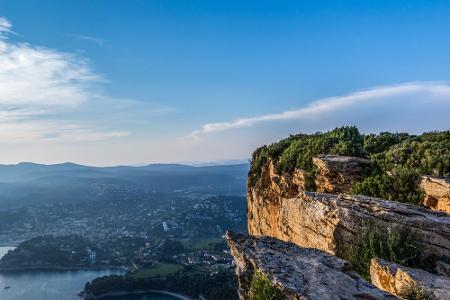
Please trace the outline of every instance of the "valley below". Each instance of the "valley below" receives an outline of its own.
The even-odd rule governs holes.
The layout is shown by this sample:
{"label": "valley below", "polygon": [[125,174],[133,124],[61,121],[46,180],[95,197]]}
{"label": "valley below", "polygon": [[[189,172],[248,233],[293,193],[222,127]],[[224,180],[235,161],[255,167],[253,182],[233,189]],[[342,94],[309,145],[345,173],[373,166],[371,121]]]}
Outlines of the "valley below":
{"label": "valley below", "polygon": [[[421,135],[396,134],[361,135],[356,127],[341,127],[329,132],[295,136],[256,150],[250,166],[228,166],[193,170],[192,174],[183,166],[156,166],[151,172],[124,176],[127,182],[106,183],[117,179],[103,178],[100,193],[96,182],[97,196],[90,199],[52,201],[42,204],[31,202],[21,207],[16,205],[1,211],[0,241],[5,245],[15,246],[0,259],[0,271],[2,275],[5,295],[13,295],[13,286],[8,283],[10,279],[37,276],[33,281],[39,282],[41,277],[70,278],[74,285],[64,290],[87,300],[106,299],[161,299],[153,297],[173,297],[183,299],[239,299],[243,300],[320,299],[436,299],[450,299],[450,220],[448,209],[450,201],[449,132],[434,132]],[[194,176],[201,176],[203,184],[192,185]],[[171,181],[158,188],[159,176]],[[36,289],[53,290],[44,283]],[[157,178],[145,185],[142,178]],[[5,299],[27,299],[13,296]],[[82,187],[92,192],[91,185]]]}
{"label": "valley below", "polygon": [[[114,179],[102,179],[101,191],[90,200],[80,199],[75,202],[67,199],[43,204],[29,204],[1,210],[0,244],[13,246],[0,261],[0,272],[4,279],[1,287],[6,299],[28,299],[26,293],[22,296],[15,294],[13,289],[22,284],[18,278],[35,282],[58,281],[58,278],[70,278],[74,286],[63,289],[73,294],[64,298],[77,297],[87,283],[99,277],[106,281],[117,279],[106,291],[95,284],[89,285],[90,291],[96,294],[109,294],[108,298],[120,299],[122,293],[130,293],[129,289],[123,287],[121,281],[125,280],[138,282],[156,280],[158,287],[151,289],[130,290],[137,292],[144,290],[165,290],[158,280],[167,277],[167,290],[177,290],[174,286],[181,286],[179,282],[192,277],[198,278],[198,285],[192,284],[183,292],[195,295],[201,292],[206,293],[220,284],[227,292],[235,293],[233,277],[232,259],[222,235],[227,228],[246,231],[245,197],[238,194],[239,188],[244,191],[246,166],[224,166],[225,170],[231,168],[230,175],[222,169],[216,171],[208,166],[204,171],[208,174],[210,183],[201,185],[188,185],[194,180],[189,177],[204,175],[185,171],[186,167],[174,167],[183,169],[180,175],[171,174],[171,180],[180,182],[170,191],[165,186],[149,190],[150,183],[144,189],[137,179],[132,183],[105,183]],[[151,299],[168,299],[173,296],[149,292],[142,296]],[[165,167],[158,166],[163,174],[173,172],[173,166]],[[209,285],[200,283],[206,278],[223,278],[222,281],[211,280]],[[90,191],[93,185],[79,187]],[[153,170],[150,174],[155,177],[158,172]],[[31,284],[29,289],[36,289],[35,285]],[[82,297],[89,297],[86,292]]]}

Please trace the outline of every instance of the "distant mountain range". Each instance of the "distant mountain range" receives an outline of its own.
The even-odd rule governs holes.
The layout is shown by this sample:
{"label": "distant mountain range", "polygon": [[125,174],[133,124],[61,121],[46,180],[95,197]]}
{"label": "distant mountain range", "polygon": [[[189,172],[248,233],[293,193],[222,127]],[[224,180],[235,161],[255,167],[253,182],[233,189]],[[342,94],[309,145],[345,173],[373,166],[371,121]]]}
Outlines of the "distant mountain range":
{"label": "distant mountain range", "polygon": [[174,191],[225,194],[243,194],[245,190],[245,183],[249,164],[201,166],[193,166],[178,164],[154,164],[138,167],[125,166],[107,167],[92,167],[69,163],[46,165],[25,162],[13,165],[0,165],[0,209],[5,208],[19,207],[32,204],[42,204],[59,202],[104,199],[111,193],[132,194],[136,191],[145,191],[153,193],[169,193]]}

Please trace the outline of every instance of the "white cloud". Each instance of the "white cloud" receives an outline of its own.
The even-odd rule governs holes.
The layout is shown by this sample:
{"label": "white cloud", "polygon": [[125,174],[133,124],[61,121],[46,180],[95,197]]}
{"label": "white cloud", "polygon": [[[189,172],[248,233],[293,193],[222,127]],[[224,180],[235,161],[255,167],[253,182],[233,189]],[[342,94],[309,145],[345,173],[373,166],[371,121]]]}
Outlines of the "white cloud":
{"label": "white cloud", "polygon": [[[331,118],[336,120],[345,110],[350,108],[354,111],[361,109],[366,105],[377,104],[388,101],[384,107],[386,112],[397,109],[396,105],[405,105],[404,109],[416,108],[420,113],[421,104],[432,101],[435,105],[437,101],[446,103],[445,107],[435,107],[439,110],[449,110],[450,100],[450,86],[444,83],[438,82],[413,82],[401,84],[374,88],[353,93],[343,96],[332,97],[318,100],[308,104],[303,108],[277,113],[245,118],[227,122],[208,123],[202,126],[201,130],[194,131],[187,137],[197,139],[199,135],[249,127],[253,126],[260,123],[275,122],[279,122],[293,120],[314,120],[322,117],[326,114],[335,113],[337,114]],[[384,118],[381,113],[379,118]]]}
{"label": "white cloud", "polygon": [[104,82],[103,78],[93,71],[88,61],[81,56],[24,43],[14,42],[9,39],[9,35],[12,31],[12,24],[6,19],[0,16],[0,142],[40,141],[44,142],[91,141],[126,136],[130,134],[129,130],[117,129],[117,124],[111,121],[119,116],[138,114],[142,118],[150,116],[154,113],[162,113],[166,108],[137,101],[125,99],[116,99],[101,92],[99,88],[99,83]]}
{"label": "white cloud", "polygon": [[38,107],[69,107],[78,105],[88,99],[90,90],[89,85],[99,80],[100,77],[92,73],[85,61],[78,57],[43,48],[34,47],[28,44],[14,44],[7,41],[0,41],[0,105],[6,105],[16,107],[32,105]]}

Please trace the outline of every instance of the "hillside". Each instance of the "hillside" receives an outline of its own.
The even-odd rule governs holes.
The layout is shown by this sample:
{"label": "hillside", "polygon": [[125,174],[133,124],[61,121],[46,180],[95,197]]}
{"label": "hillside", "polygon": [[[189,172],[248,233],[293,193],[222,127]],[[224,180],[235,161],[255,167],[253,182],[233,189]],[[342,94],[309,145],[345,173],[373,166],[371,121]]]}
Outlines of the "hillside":
{"label": "hillside", "polygon": [[173,164],[156,164],[140,167],[129,167],[125,166],[113,167],[90,167],[68,163],[52,165],[45,165],[30,163],[21,163],[16,165],[0,165],[0,207],[5,208],[15,208],[33,204],[45,204],[107,199],[109,194],[122,191],[130,193],[142,190],[152,193],[167,193],[176,190],[207,193],[234,194],[244,194],[246,176],[249,166],[245,164],[237,165],[223,165],[199,167]]}
{"label": "hillside", "polygon": [[405,133],[393,133],[385,132],[378,134],[361,134],[356,127],[341,127],[328,132],[309,135],[301,134],[292,136],[279,142],[257,149],[253,154],[249,177],[249,184],[255,184],[260,178],[263,167],[272,162],[278,174],[290,174],[297,170],[304,172],[305,190],[310,191],[316,191],[316,178],[318,167],[313,161],[314,157],[320,155],[334,155],[369,158],[371,166],[359,180],[352,182],[350,193],[359,194],[420,205],[424,199],[424,195],[420,188],[420,175],[426,174],[438,177],[450,177],[450,131],[424,133],[420,135],[412,135]]}

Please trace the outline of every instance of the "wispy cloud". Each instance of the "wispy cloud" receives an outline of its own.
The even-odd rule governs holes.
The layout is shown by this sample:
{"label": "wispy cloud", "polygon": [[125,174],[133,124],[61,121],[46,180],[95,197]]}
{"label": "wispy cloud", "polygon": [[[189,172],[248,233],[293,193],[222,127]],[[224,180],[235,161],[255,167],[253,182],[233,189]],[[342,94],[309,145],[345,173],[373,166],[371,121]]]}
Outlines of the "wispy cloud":
{"label": "wispy cloud", "polygon": [[12,24],[6,18],[2,17],[0,17],[0,36],[5,33],[10,33],[11,31]]}
{"label": "wispy cloud", "polygon": [[91,84],[98,82],[101,78],[90,70],[86,61],[79,57],[69,54],[63,53],[40,47],[35,47],[25,43],[19,44],[15,44],[4,40],[0,42],[0,105],[13,107],[17,107],[25,105],[32,105],[44,107],[68,107],[77,105],[87,100],[90,95],[91,89]]}
{"label": "wispy cloud", "polygon": [[[270,114],[238,119],[233,121],[226,122],[208,123],[202,126],[200,130],[193,131],[188,137],[196,139],[202,134],[218,132],[241,128],[250,127],[260,123],[307,119],[315,119],[319,118],[326,113],[341,111],[351,107],[355,108],[363,104],[367,104],[381,102],[385,100],[391,100],[394,108],[394,102],[398,103],[399,101],[405,105],[417,106],[418,102],[434,100],[439,101],[443,100],[450,104],[450,86],[445,83],[439,82],[412,82],[397,85],[377,87],[352,93],[347,95],[327,98],[314,101],[299,109],[289,110],[279,113]],[[387,112],[390,106],[385,106]]]}
{"label": "wispy cloud", "polygon": [[88,141],[101,140],[129,135],[130,131],[126,129],[118,129],[114,121],[120,116],[129,116],[133,115],[143,118],[162,113],[170,109],[168,108],[127,99],[117,99],[102,92],[99,84],[105,82],[103,78],[92,70],[88,61],[79,55],[59,51],[25,43],[12,42],[7,36],[11,33],[12,24],[6,19],[0,16],[0,142],[38,141],[49,142]]}
{"label": "wispy cloud", "polygon": [[75,40],[80,41],[85,41],[93,43],[101,46],[104,45],[105,41],[103,39],[96,37],[86,35],[76,34],[67,34],[67,36]]}
{"label": "wispy cloud", "polygon": [[2,122],[0,128],[0,141],[3,143],[34,142],[57,143],[70,143],[96,141],[100,141],[112,138],[116,138],[128,136],[131,133],[127,131],[116,131],[104,130],[78,123],[72,123],[69,121],[44,121],[16,121]]}

